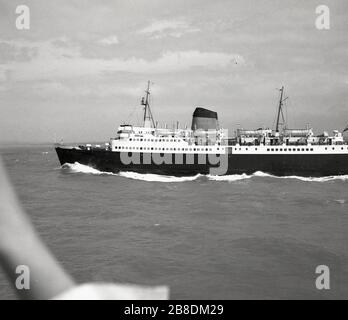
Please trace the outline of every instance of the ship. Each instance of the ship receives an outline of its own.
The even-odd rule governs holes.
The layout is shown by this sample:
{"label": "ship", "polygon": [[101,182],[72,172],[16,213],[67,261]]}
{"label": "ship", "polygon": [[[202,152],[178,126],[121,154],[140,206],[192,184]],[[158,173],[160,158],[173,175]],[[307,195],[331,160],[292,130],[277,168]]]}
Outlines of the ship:
{"label": "ship", "polygon": [[332,136],[325,132],[319,135],[315,135],[313,129],[309,127],[298,129],[289,128],[286,121],[284,106],[286,99],[283,86],[279,90],[279,102],[277,108],[275,128],[264,128],[252,129],[238,128],[233,135],[229,135],[228,130],[221,128],[217,112],[199,106],[193,112],[191,128],[180,128],[178,121],[171,129],[166,125],[161,127],[154,119],[150,104],[150,81],[141,102],[143,110],[142,124],[138,127],[128,123],[121,124],[114,135],[107,143],[95,145],[87,144],[69,146],[60,144],[54,146],[61,165],[77,163],[91,167],[100,171],[113,173],[126,172],[148,173],[173,176],[220,175],[251,174],[258,172],[279,176],[323,177],[327,176],[348,175],[348,143],[344,139],[344,132],[348,132],[348,125],[342,132],[334,130]]}

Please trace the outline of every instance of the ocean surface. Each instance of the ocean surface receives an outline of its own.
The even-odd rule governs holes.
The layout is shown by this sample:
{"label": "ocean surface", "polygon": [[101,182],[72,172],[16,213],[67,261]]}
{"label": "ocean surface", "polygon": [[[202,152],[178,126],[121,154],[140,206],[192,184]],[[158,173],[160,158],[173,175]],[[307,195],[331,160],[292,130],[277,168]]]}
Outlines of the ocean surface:
{"label": "ocean surface", "polygon": [[[20,147],[2,147],[0,151],[22,203],[41,236],[68,271],[80,282],[98,281],[155,285],[169,285],[172,299],[348,299],[348,176],[315,179],[295,177],[277,178],[259,172],[251,176],[244,175],[221,177],[198,176],[189,178],[178,178],[130,173],[106,174],[79,164],[61,167],[51,144]],[[315,270],[318,265],[327,265],[330,269],[330,290],[317,290],[315,284],[316,277]],[[15,299],[14,293],[4,275],[0,272],[0,299]]]}

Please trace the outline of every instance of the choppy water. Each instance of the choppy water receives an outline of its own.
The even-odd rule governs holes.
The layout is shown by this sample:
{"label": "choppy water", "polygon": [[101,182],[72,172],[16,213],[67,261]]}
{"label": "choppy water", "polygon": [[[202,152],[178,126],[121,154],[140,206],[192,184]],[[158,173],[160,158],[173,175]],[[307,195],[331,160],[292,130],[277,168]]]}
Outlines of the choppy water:
{"label": "choppy water", "polygon": [[[185,178],[144,175],[127,172],[118,174],[106,174],[78,164],[60,167],[52,146],[39,146],[2,148],[1,152],[23,204],[41,235],[69,272],[80,282],[93,281],[127,282],[143,284],[168,284],[171,289],[171,297],[175,299],[188,299],[333,298],[348,298],[348,177],[308,178],[294,177],[278,178],[259,172],[253,175],[237,175],[224,177],[198,176]],[[331,275],[331,290],[321,292],[315,288],[315,267],[322,264],[330,266]],[[10,299],[14,297],[8,283],[1,273],[0,278],[0,299]]]}

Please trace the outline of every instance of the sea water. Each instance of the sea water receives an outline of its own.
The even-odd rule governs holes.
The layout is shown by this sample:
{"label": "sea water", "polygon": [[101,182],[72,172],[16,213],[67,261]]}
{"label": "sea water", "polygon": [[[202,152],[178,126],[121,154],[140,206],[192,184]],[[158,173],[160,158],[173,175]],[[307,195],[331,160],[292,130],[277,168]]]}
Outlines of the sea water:
{"label": "sea water", "polygon": [[[52,145],[2,147],[0,151],[22,203],[42,238],[68,271],[81,283],[95,281],[157,285],[169,285],[172,299],[311,299],[348,298],[348,176],[314,178],[294,177],[276,177],[260,172],[251,175],[175,177],[123,172],[118,174],[104,173],[78,163],[60,166]],[[315,283],[318,276],[315,272],[318,265],[328,265],[330,272],[330,290],[318,290]],[[15,297],[9,283],[1,272],[0,277],[0,299],[11,299]]]}

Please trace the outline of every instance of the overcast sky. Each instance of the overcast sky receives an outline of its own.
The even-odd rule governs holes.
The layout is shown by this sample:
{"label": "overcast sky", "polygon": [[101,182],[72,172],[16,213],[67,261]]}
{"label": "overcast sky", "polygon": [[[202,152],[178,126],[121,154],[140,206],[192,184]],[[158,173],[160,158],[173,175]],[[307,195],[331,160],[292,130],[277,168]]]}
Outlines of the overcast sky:
{"label": "overcast sky", "polygon": [[[140,100],[149,78],[153,83],[153,112],[156,120],[170,124],[176,119],[189,126],[195,106],[203,106],[217,110],[221,124],[232,131],[239,125],[246,128],[273,126],[278,96],[276,89],[284,85],[289,96],[288,117],[290,127],[302,127],[309,123],[319,132],[324,129],[343,129],[348,122],[348,0],[174,0],[120,0],[100,1],[64,0],[47,1],[43,0],[0,0],[0,141],[31,142],[54,142],[55,137],[67,141],[103,141],[114,135],[119,123],[126,121],[136,123],[141,117]],[[315,26],[315,8],[322,3],[328,5],[331,13],[331,30],[319,31]],[[31,16],[30,30],[17,30],[15,26],[15,9],[18,4],[29,5]]]}

